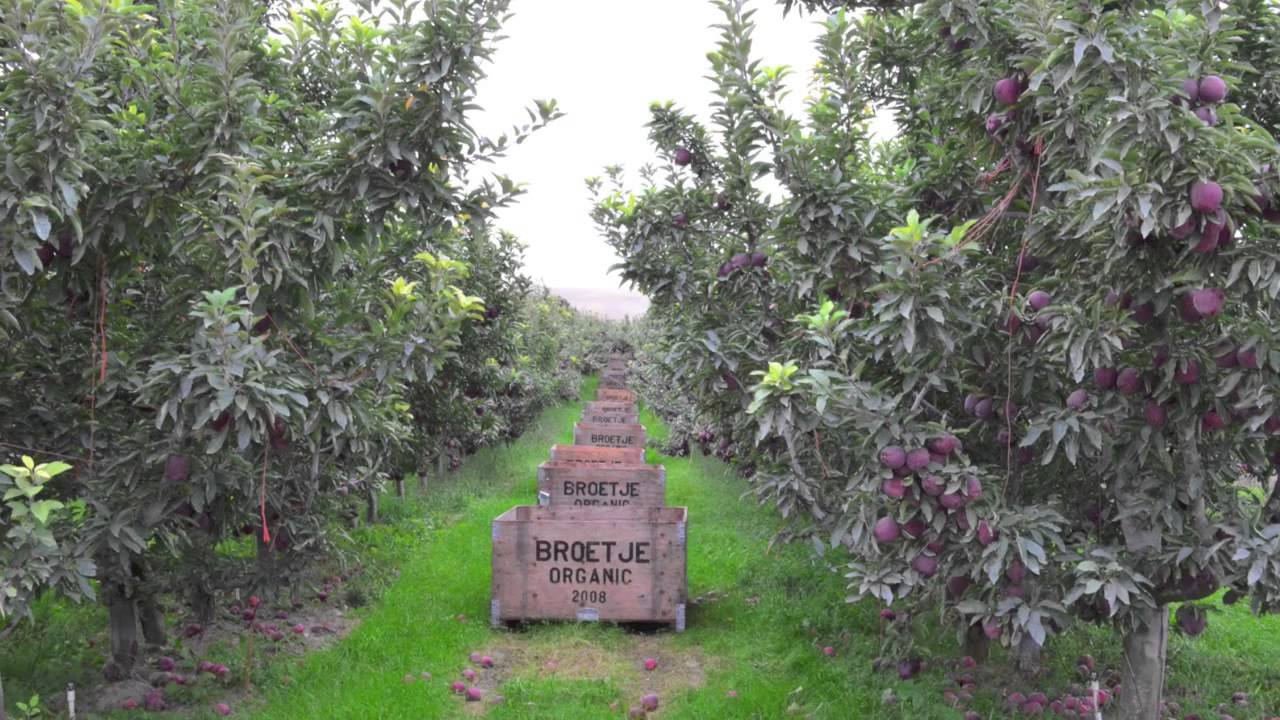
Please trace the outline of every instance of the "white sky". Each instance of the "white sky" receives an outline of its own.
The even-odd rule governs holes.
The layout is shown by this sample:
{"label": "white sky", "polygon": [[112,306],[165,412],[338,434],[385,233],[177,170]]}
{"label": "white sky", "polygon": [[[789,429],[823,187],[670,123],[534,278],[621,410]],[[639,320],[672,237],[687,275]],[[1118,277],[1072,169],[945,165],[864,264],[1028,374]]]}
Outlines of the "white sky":
{"label": "white sky", "polygon": [[[499,225],[519,236],[527,244],[526,269],[531,277],[552,287],[617,289],[620,279],[607,273],[617,256],[596,233],[589,216],[590,204],[584,178],[601,174],[605,164],[622,164],[632,171],[647,162],[659,162],[647,139],[648,105],[655,100],[669,100],[707,120],[713,96],[706,53],[714,48],[720,31],[709,26],[722,21],[720,11],[707,0],[513,0],[513,15],[477,95],[484,112],[474,118],[477,129],[493,135],[528,117],[523,110],[533,98],[555,98],[565,115],[515,149],[495,167],[528,188],[517,204],[499,214]],[[792,109],[800,109],[816,55],[811,42],[818,37],[820,16],[791,14],[784,19],[780,4],[771,0],[753,0],[750,5],[757,8],[753,55],[765,65],[791,65]]]}

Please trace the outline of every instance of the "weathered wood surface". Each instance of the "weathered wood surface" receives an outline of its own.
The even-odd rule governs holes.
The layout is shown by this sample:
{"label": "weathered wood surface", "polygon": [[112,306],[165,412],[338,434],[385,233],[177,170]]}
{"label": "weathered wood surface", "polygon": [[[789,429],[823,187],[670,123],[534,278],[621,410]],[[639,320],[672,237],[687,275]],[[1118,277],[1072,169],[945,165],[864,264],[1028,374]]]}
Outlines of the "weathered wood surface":
{"label": "weathered wood surface", "polygon": [[638,425],[638,415],[633,414],[629,415],[620,415],[589,413],[584,412],[580,422],[585,424],[596,425],[616,426],[621,425]]}
{"label": "weathered wood surface", "polygon": [[646,440],[644,426],[637,424],[605,425],[601,424],[588,424],[579,422],[574,426],[574,444],[581,445],[607,447],[634,448],[644,448]]}
{"label": "weathered wood surface", "polygon": [[538,504],[555,508],[566,507],[628,508],[645,511],[651,508],[665,506],[665,468],[660,465],[640,465],[618,464],[603,466],[594,466],[576,463],[546,462],[538,467]]}
{"label": "weathered wood surface", "polygon": [[628,401],[589,401],[584,404],[584,414],[589,411],[610,414],[638,414],[638,407],[634,402]]}
{"label": "weathered wood surface", "polygon": [[[582,414],[581,422],[588,424],[615,425],[622,424],[631,425],[638,424],[638,413],[633,409],[628,412],[608,411],[585,407]],[[629,403],[625,405],[633,405]]]}
{"label": "weathered wood surface", "polygon": [[615,448],[557,444],[552,446],[550,456],[552,462],[563,463],[572,463],[596,465],[621,464],[635,465],[644,463],[644,448]]}
{"label": "weathered wood surface", "polygon": [[493,521],[491,621],[494,625],[509,621],[555,619],[561,620],[670,623],[679,631],[684,630],[687,595],[687,508],[680,507],[654,508],[645,513],[595,508],[575,509],[516,506]]}
{"label": "weathered wood surface", "polygon": [[635,402],[636,398],[632,391],[624,388],[614,388],[602,387],[597,389],[597,401],[614,401]]}

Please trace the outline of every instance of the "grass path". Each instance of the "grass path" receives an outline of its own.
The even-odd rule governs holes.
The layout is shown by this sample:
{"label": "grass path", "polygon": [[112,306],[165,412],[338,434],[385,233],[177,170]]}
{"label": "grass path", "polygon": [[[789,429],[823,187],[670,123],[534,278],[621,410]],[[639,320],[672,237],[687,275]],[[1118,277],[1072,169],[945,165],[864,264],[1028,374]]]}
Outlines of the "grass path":
{"label": "grass path", "polygon": [[[539,625],[520,631],[493,630],[487,625],[490,573],[489,522],[511,506],[535,501],[536,469],[553,442],[569,442],[580,404],[549,410],[532,430],[512,446],[476,455],[459,474],[464,487],[475,483],[474,494],[449,525],[434,532],[401,568],[401,575],[349,638],[334,648],[307,656],[284,677],[263,679],[260,686],[276,686],[254,718],[418,718],[482,716],[496,718],[617,718],[645,692],[658,691],[663,703],[660,718],[777,717],[792,703],[817,717],[847,717],[851,708],[879,708],[880,684],[850,681],[850,674],[867,675],[865,662],[843,659],[854,643],[863,657],[877,629],[871,611],[843,605],[841,583],[814,568],[807,548],[788,548],[766,557],[767,543],[778,525],[770,513],[739,497],[746,487],[715,459],[650,457],[667,466],[668,504],[689,506],[689,569],[691,606],[687,633],[637,634],[611,626]],[[448,692],[474,650],[494,654],[499,663],[490,673],[503,681],[481,678],[487,701],[467,705]],[[660,670],[648,674],[640,667],[644,657],[657,657]],[[830,660],[819,651],[822,644],[840,646],[840,656]],[[432,681],[405,683],[404,675],[431,672]],[[648,413],[641,421],[657,436],[664,431]]]}
{"label": "grass path", "polygon": [[[924,622],[916,646],[930,668],[909,684],[870,668],[880,648],[878,609],[873,603],[846,604],[843,580],[804,546],[768,547],[779,522],[775,512],[742,497],[746,484],[713,459],[648,457],[667,466],[668,504],[689,507],[689,629],[685,634],[636,632],[608,626],[547,623],[516,631],[489,629],[490,520],[514,505],[535,502],[536,470],[553,442],[568,442],[582,405],[574,403],[548,409],[521,439],[509,446],[481,450],[439,486],[402,500],[383,496],[383,523],[351,531],[359,556],[376,574],[373,603],[350,612],[361,622],[351,635],[331,647],[299,657],[282,655],[258,665],[252,678],[256,693],[239,696],[240,675],[229,689],[211,683],[169,690],[185,697],[176,718],[212,718],[212,702],[230,699],[237,717],[276,719],[456,718],[618,718],[646,692],[657,692],[663,704],[657,718],[959,719],[962,714],[941,702],[958,653],[953,634]],[[1169,695],[1187,712],[1211,719],[1236,690],[1250,693],[1250,708],[1230,708],[1235,720],[1260,720],[1280,715],[1280,616],[1253,618],[1243,606],[1212,611],[1209,630],[1201,639],[1170,638]],[[99,674],[105,640],[103,607],[44,598],[36,607],[36,624],[0,641],[0,664],[10,704],[37,691],[50,695],[69,682],[88,688]],[[1005,718],[1000,699],[1005,690],[1059,692],[1074,682],[1074,658],[1091,652],[1105,669],[1119,666],[1117,635],[1105,628],[1089,627],[1055,640],[1046,653],[1047,675],[1034,685],[987,668],[978,669],[979,693],[971,708],[988,718]],[[466,704],[448,691],[476,650],[494,656],[497,667],[479,674],[486,701]],[[238,668],[236,647],[219,647],[210,656]],[[641,417],[651,437],[663,437],[667,430],[647,412]],[[641,669],[646,656],[660,661],[656,672]],[[138,717],[144,713],[116,711],[111,718]],[[594,397],[595,383],[585,384],[583,397]],[[896,704],[882,704],[885,691],[894,693]],[[403,681],[428,671],[432,680]],[[821,654],[827,644],[837,649],[834,658]],[[998,650],[989,668],[1001,667]]]}
{"label": "grass path", "polygon": [[[610,626],[547,624],[514,631],[489,628],[490,520],[513,505],[534,503],[536,468],[553,442],[568,442],[581,405],[573,404],[548,410],[525,436],[509,447],[484,451],[471,458],[445,491],[448,520],[419,535],[398,578],[347,640],[258,679],[266,697],[251,716],[270,720],[334,718],[619,718],[644,692],[658,692],[663,705],[656,718],[958,718],[961,714],[940,702],[956,647],[949,632],[935,632],[919,651],[938,658],[919,680],[906,684],[869,667],[879,648],[877,609],[869,604],[846,605],[842,578],[823,569],[808,547],[767,548],[778,522],[774,514],[741,497],[746,485],[715,459],[649,456],[667,467],[668,504],[689,507],[689,630],[683,634],[634,632]],[[1176,637],[1171,648],[1173,686],[1180,688],[1185,711],[1208,710],[1238,689],[1254,693],[1254,710],[1235,714],[1241,719],[1280,709],[1280,648],[1278,619],[1252,620],[1238,607],[1213,616],[1210,633],[1196,644]],[[1070,665],[1079,652],[1092,651],[1104,665],[1116,663],[1114,637],[1099,629],[1065,637],[1047,659],[1051,669],[1042,687],[1057,690],[1070,682]],[[485,701],[467,704],[449,692],[475,650],[495,656],[497,667],[479,672]],[[997,695],[1009,682],[978,672],[983,689],[972,708],[999,718]],[[654,436],[666,432],[648,412],[641,420]],[[392,515],[417,506],[392,500],[385,509]],[[640,665],[646,656],[659,659],[659,670],[646,673]],[[895,705],[881,703],[886,689],[896,694]],[[836,648],[835,658],[821,653],[824,644]],[[430,672],[430,681],[403,679]]]}

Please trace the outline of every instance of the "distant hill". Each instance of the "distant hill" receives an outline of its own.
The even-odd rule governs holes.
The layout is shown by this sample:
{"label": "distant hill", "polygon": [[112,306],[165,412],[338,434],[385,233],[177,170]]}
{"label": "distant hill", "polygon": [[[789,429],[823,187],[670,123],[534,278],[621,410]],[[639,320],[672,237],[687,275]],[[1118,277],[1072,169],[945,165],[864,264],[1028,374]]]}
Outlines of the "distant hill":
{"label": "distant hill", "polygon": [[609,319],[620,320],[627,318],[637,318],[645,313],[649,305],[648,298],[635,292],[621,289],[579,288],[550,288],[551,293],[563,298],[577,310],[601,316]]}

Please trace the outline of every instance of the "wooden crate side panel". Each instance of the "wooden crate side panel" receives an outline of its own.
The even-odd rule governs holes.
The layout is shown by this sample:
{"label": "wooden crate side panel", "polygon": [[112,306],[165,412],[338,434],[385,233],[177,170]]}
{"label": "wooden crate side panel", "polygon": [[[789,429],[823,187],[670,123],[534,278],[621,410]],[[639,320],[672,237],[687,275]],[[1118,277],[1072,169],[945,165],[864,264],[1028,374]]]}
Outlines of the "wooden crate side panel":
{"label": "wooden crate side panel", "polygon": [[582,415],[581,422],[587,424],[610,425],[634,425],[638,424],[638,415],[634,413],[626,414],[619,414],[607,413],[584,410]]}
{"label": "wooden crate side panel", "polygon": [[493,576],[491,618],[494,622],[539,619],[670,622],[682,625],[687,593],[687,561],[684,523],[650,522],[622,517],[601,521],[534,520],[510,522],[495,521],[493,537]]}
{"label": "wooden crate side panel", "polygon": [[624,401],[589,401],[584,404],[584,413],[591,412],[596,412],[610,414],[638,414],[638,408],[634,402]]}
{"label": "wooden crate side panel", "polygon": [[644,448],[646,440],[644,427],[640,425],[597,425],[581,423],[576,423],[574,430],[574,440],[576,445],[628,448]]}
{"label": "wooden crate side panel", "polygon": [[639,510],[665,506],[665,467],[658,465],[633,465],[587,466],[576,464],[551,462],[540,465],[538,469],[538,503],[549,507],[630,508]]}
{"label": "wooden crate side panel", "polygon": [[597,391],[597,401],[616,401],[635,402],[636,398],[633,392],[624,388],[618,388],[600,387]]}
{"label": "wooden crate side panel", "polygon": [[564,445],[558,444],[552,446],[550,454],[551,461],[565,463],[579,463],[595,465],[600,464],[644,464],[644,448],[623,448],[597,447],[581,445]]}

